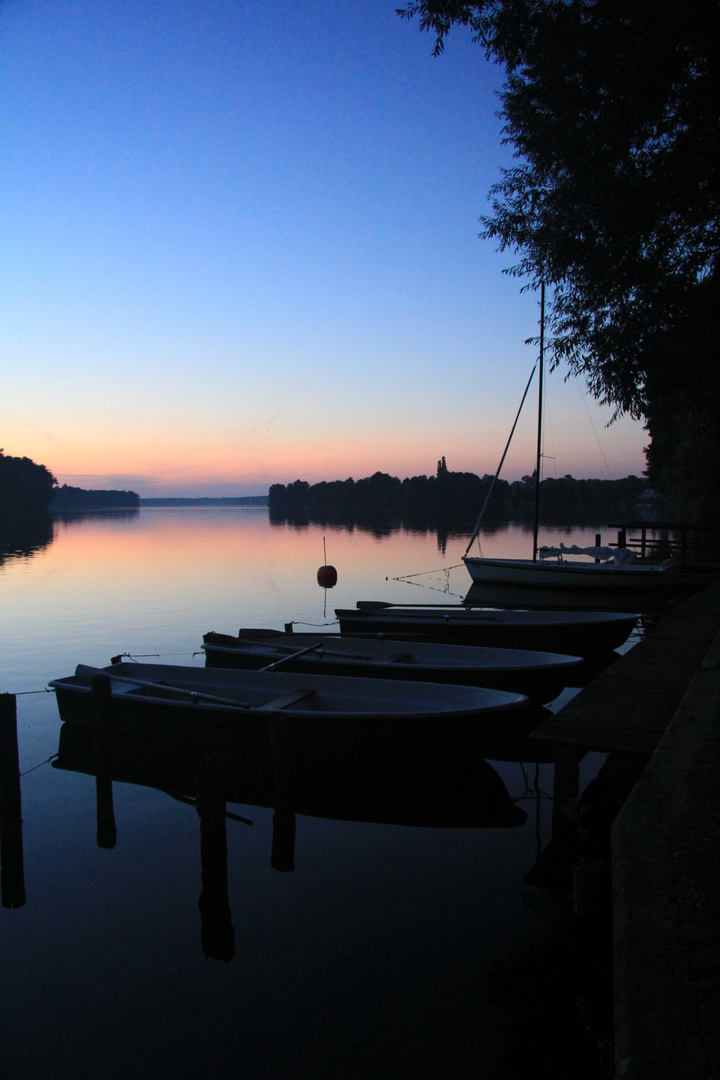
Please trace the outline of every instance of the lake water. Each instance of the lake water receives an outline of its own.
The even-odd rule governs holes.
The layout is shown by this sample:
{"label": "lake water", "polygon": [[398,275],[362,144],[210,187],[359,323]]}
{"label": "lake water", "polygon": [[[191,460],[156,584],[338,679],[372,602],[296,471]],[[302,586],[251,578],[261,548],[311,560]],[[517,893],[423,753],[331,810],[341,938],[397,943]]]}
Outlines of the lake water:
{"label": "lake water", "polygon": [[[266,510],[157,509],[55,521],[51,543],[7,545],[0,571],[2,606],[1,691],[17,694],[25,904],[0,910],[0,1034],[4,1077],[103,1078],[251,1077],[255,1080],[310,1077],[463,1078],[515,1076],[519,1045],[513,995],[496,993],[497,975],[516,960],[518,944],[544,932],[545,895],[523,882],[550,834],[551,766],[498,759],[397,763],[373,777],[319,775],[307,778],[327,816],[298,813],[285,870],[273,867],[273,808],[241,801],[228,802],[227,918],[219,901],[219,930],[198,907],[209,862],[202,863],[197,809],[158,788],[177,789],[193,765],[173,746],[116,746],[114,753],[127,778],[111,785],[117,843],[98,847],[98,780],[81,770],[89,749],[68,744],[64,768],[57,768],[60,727],[54,695],[43,691],[50,679],[72,674],[77,663],[105,666],[116,654],[203,666],[202,635],[207,631],[236,632],[239,626],[332,627],[334,610],[363,598],[407,602],[461,599],[471,584],[460,559],[468,539],[400,529],[381,537],[356,528],[272,526]],[[342,797],[375,785],[413,801],[401,825],[353,819]],[[527,555],[531,541],[525,528],[509,525],[483,537],[483,553]],[[499,778],[512,805],[528,814],[523,824],[500,823],[482,793]],[[542,542],[593,543],[597,527],[543,534]],[[339,580],[332,591],[319,588],[315,573],[324,560],[323,541]],[[517,986],[517,996],[540,998],[550,970],[535,985]],[[452,822],[439,828],[432,820],[449,805]],[[6,838],[3,901],[11,893]],[[256,789],[238,778],[240,800]],[[585,776],[598,768],[592,757]]]}

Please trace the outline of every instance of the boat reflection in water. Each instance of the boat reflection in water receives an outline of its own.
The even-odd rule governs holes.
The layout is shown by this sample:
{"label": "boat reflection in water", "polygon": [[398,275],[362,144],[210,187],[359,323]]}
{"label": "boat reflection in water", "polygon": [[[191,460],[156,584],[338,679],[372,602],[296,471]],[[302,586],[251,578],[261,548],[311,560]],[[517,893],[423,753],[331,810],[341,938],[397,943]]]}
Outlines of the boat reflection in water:
{"label": "boat reflection in water", "polygon": [[274,810],[270,863],[274,869],[285,872],[294,870],[297,817],[308,816],[335,820],[433,828],[508,828],[524,824],[528,815],[514,803],[498,772],[471,747],[450,739],[445,753],[439,754],[436,740],[430,749],[417,742],[377,756],[369,752],[330,759],[295,756],[283,722],[270,721],[267,753],[245,746],[240,735],[233,746],[226,739],[221,750],[212,750],[211,745],[163,739],[160,735],[67,722],[61,726],[58,754],[53,768],[96,776],[98,846],[113,847],[117,836],[112,789],[114,781],[155,788],[195,807],[200,819],[200,848],[202,887],[199,903],[204,955],[227,961],[234,956],[234,937],[228,892],[226,819],[250,825],[248,818],[227,810],[227,803]]}

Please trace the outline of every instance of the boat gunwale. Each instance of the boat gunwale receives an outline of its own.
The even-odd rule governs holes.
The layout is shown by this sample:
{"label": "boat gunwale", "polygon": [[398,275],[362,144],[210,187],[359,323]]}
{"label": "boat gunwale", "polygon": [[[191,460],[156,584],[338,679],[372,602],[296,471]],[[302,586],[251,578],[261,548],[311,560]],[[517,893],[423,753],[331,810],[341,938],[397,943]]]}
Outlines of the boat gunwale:
{"label": "boat gunwale", "polygon": [[[401,660],[395,661],[389,658],[366,656],[354,656],[350,653],[333,655],[318,652],[296,657],[299,662],[360,666],[368,665],[395,670],[414,670],[420,674],[424,668],[433,671],[451,670],[458,673],[506,670],[522,672],[549,672],[564,668],[573,669],[583,663],[583,658],[577,655],[540,650],[468,645],[447,645],[408,641],[408,650],[427,648],[429,654],[448,649],[454,653],[465,648],[476,656],[463,658],[464,662],[454,662],[449,656],[434,663],[430,658],[409,663]],[[317,640],[323,637],[333,637],[333,646],[348,644],[354,639],[349,635],[317,635],[301,633],[284,636],[281,645],[272,645],[273,639],[256,639],[226,635],[217,635],[227,639],[225,643],[204,641],[201,648],[205,653],[223,653],[234,655],[265,649],[271,652],[275,649],[292,662],[296,658],[290,650],[293,637],[304,644],[310,639]],[[358,645],[368,646],[374,643],[372,638],[357,638]],[[386,643],[400,650],[404,642],[396,639]],[[486,658],[478,657],[476,653],[487,653]]]}
{"label": "boat gunwale", "polygon": [[[340,723],[386,721],[404,722],[484,717],[525,708],[530,703],[527,695],[491,688],[405,680],[398,682],[349,676],[343,677],[304,673],[299,675],[273,673],[270,678],[278,683],[278,693],[291,679],[294,689],[299,689],[298,678],[308,683],[308,690],[316,689],[315,699],[321,698],[323,685],[327,680],[338,685],[326,689],[338,691],[340,699],[361,684],[366,699],[377,703],[377,707],[368,709],[352,709],[332,704],[332,696],[323,708],[308,706],[268,708],[266,702],[231,705],[203,699],[202,690],[194,697],[173,697],[173,686],[158,686],[158,691],[168,691],[165,698],[142,687],[111,693],[112,705],[141,705],[178,711],[187,717],[209,713],[214,717],[225,716],[234,720],[259,720],[280,716],[305,720],[320,720]],[[83,699],[90,699],[92,692],[89,676],[73,675],[49,681],[48,686],[60,694],[78,695]],[[171,675],[174,665],[120,665],[112,665],[124,670],[115,672],[122,677],[128,669],[167,667]],[[219,669],[183,668],[184,671],[216,674]],[[222,688],[224,682],[207,678],[208,687]],[[450,699],[444,707],[438,702],[444,690]],[[112,679],[113,670],[105,668],[97,672]],[[256,676],[258,672],[235,672],[239,676]],[[434,702],[431,706],[422,707],[423,696]],[[273,691],[262,687],[263,694]],[[348,681],[357,685],[347,688]],[[312,685],[318,680],[319,689]]]}

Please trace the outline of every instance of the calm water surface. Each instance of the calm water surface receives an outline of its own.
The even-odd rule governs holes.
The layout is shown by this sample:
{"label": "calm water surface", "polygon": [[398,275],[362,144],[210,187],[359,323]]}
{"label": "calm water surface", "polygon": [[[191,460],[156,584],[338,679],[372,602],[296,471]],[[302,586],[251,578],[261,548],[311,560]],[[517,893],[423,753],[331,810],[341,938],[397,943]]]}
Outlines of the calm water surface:
{"label": "calm water surface", "polygon": [[[95,776],[82,773],[83,747],[76,747],[61,770],[46,760],[57,754],[60,730],[54,694],[41,692],[50,679],[71,674],[78,662],[103,666],[119,653],[203,666],[202,633],[296,622],[298,630],[333,623],[333,609],[363,598],[408,602],[462,598],[470,588],[467,572],[459,563],[467,540],[399,530],[380,538],[358,529],[271,527],[266,510],[181,510],[95,515],[55,524],[53,541],[28,554],[8,552],[0,566],[2,634],[0,691],[17,693],[25,905],[0,909],[0,1033],[4,1076],[69,1078],[298,1077],[510,1077],[507,1048],[516,1037],[507,1003],[500,1005],[488,970],[505,965],[527,935],[542,930],[543,893],[522,883],[549,835],[551,767],[503,760],[435,762],[435,770],[397,762],[397,784],[383,775],[384,794],[410,791],[424,822],[451,803],[451,826],[397,825],[333,818],[332,806],[352,817],[343,799],[359,778],[323,774],[309,778],[324,816],[297,813],[293,872],[272,867],[273,809],[243,801],[255,788],[238,779],[238,798],[227,809],[253,823],[227,820],[227,895],[232,921],[220,947],[212,946],[198,906],[203,881],[197,809],[157,788],[178,786],[191,767],[174,748],[115,748],[128,780],[111,785],[118,842],[99,848]],[[477,824],[490,775],[528,815],[523,825]],[[521,527],[508,527],[483,538],[483,553],[527,555],[530,541]],[[332,591],[318,588],[315,571],[323,562],[323,536],[339,581]],[[596,527],[579,532],[551,532],[542,542],[593,543]],[[461,795],[445,779],[457,765]],[[468,806],[473,824],[461,824]]]}

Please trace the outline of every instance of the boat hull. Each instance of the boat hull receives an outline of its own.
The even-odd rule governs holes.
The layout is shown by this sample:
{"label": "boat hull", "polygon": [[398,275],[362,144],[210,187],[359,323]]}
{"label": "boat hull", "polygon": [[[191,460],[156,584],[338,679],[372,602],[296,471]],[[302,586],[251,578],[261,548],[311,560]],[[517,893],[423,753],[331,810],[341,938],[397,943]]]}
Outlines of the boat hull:
{"label": "boat hull", "polygon": [[242,668],[256,670],[274,662],[281,662],[283,671],[289,672],[448,683],[505,690],[525,695],[539,702],[551,702],[566,686],[577,686],[583,684],[585,665],[581,657],[523,650],[396,641],[357,640],[337,634],[284,633],[277,631],[243,629],[237,637],[210,632],[204,635],[203,647],[207,667]]}
{"label": "boat hull", "polygon": [[477,584],[506,585],[560,589],[564,588],[632,593],[656,590],[667,586],[670,576],[665,568],[658,566],[619,565],[602,563],[555,562],[514,559],[497,559],[463,556],[463,560],[473,582]]}
{"label": "boat hull", "polygon": [[389,638],[544,651],[590,657],[613,651],[625,643],[637,623],[638,614],[610,612],[546,611],[487,609],[477,609],[456,605],[429,605],[425,607],[396,606],[373,602],[359,602],[357,609],[335,609],[341,633],[359,637],[382,635]]}
{"label": "boat hull", "polygon": [[[377,753],[396,744],[411,746],[418,740],[435,739],[440,746],[456,736],[496,731],[515,720],[522,725],[536,725],[542,718],[539,706],[536,712],[525,696],[496,690],[441,684],[343,678],[304,674],[269,673],[158,665],[121,663],[101,670],[79,667],[75,675],[50,682],[56,694],[60,718],[69,722],[113,725],[129,730],[144,731],[161,730],[166,737],[187,740],[216,748],[241,730],[250,747],[263,752],[280,729],[295,754],[343,754],[351,748],[365,752],[369,746]],[[109,677],[111,692],[101,699],[98,694],[97,675]]]}

